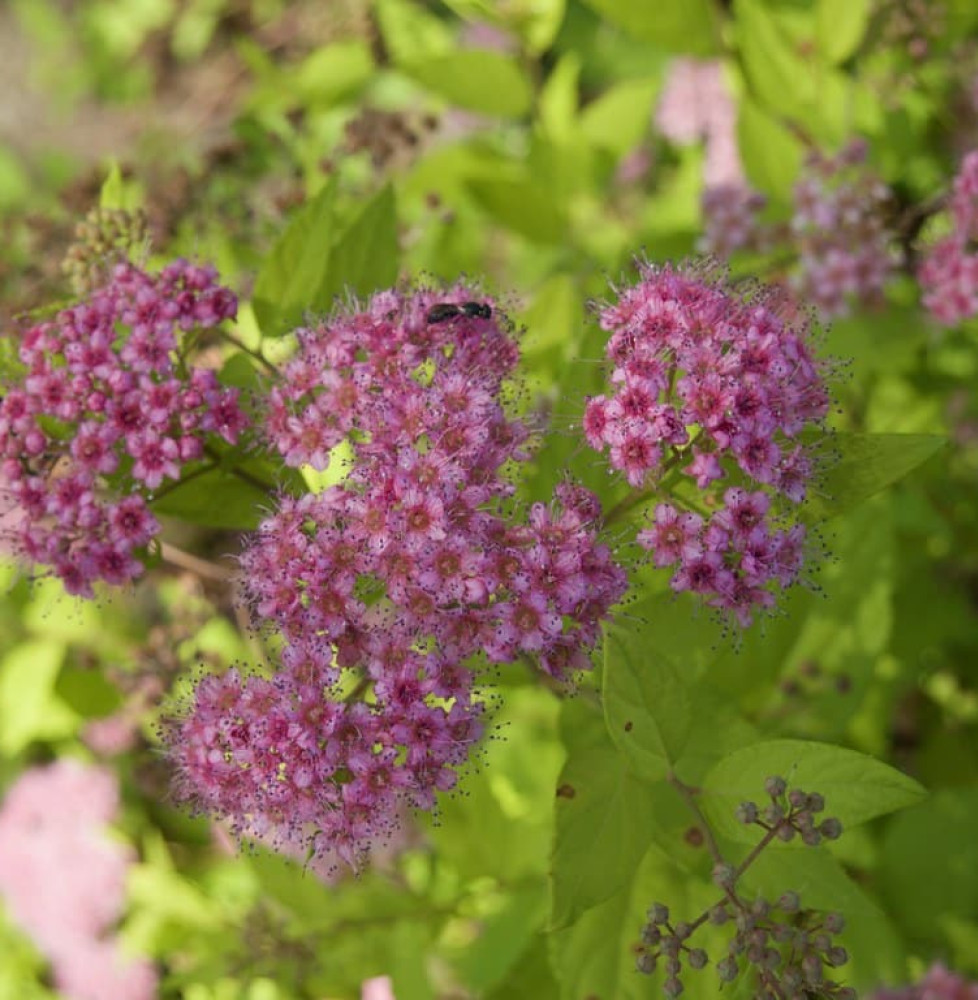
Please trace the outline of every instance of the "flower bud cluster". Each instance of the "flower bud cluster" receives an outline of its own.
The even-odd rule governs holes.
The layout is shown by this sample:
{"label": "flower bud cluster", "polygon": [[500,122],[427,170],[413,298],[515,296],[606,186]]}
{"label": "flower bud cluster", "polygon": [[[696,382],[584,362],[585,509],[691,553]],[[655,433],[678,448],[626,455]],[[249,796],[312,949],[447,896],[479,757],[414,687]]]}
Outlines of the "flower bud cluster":
{"label": "flower bud cluster", "polygon": [[798,256],[798,265],[791,282],[801,300],[815,304],[824,317],[846,315],[852,303],[878,303],[893,269],[892,238],[886,224],[886,209],[891,197],[889,189],[865,164],[867,146],[855,139],[833,157],[813,151],[794,190],[793,214],[789,225],[761,222],[759,214],[766,204],[762,195],[738,185],[707,188],[702,199],[705,230],[701,248],[725,258],[736,250],[790,252]]}
{"label": "flower bud cluster", "polygon": [[918,983],[894,988],[879,988],[872,993],[869,1000],[978,1000],[978,982],[970,981],[946,968],[940,961],[931,966]]}
{"label": "flower bud cluster", "polygon": [[844,929],[844,918],[839,913],[823,913],[803,908],[798,892],[786,891],[773,903],[763,898],[746,899],[738,890],[738,880],[756,857],[773,839],[790,840],[799,834],[804,842],[815,847],[823,838],[834,839],[842,833],[838,820],[826,819],[816,826],[815,815],[825,810],[822,795],[789,788],[785,779],[774,775],[764,783],[771,804],[761,809],[755,802],[743,802],[736,811],[740,822],[758,825],[765,830],[764,838],[739,869],[716,855],[712,881],[724,894],[722,899],[691,922],[671,922],[668,906],[658,902],[649,907],[640,942],[635,949],[637,970],[648,975],[658,970],[664,972],[663,991],[668,998],[679,997],[685,988],[679,978],[684,964],[700,970],[709,962],[705,950],[691,946],[690,940],[701,925],[729,926],[734,930],[726,955],[715,964],[721,985],[730,983],[752,968],[755,1000],[804,1000],[809,997],[855,1000],[855,991],[826,978],[825,970],[841,967],[848,961],[847,950],[832,939]]}
{"label": "flower bud cluster", "polygon": [[951,234],[935,243],[924,256],[918,270],[918,279],[923,291],[923,304],[938,322],[950,327],[978,314],[978,253],[975,248],[978,237],[978,149],[965,155],[953,185],[953,192],[950,204]]}
{"label": "flower bud cluster", "polygon": [[798,836],[806,846],[818,846],[825,840],[836,840],[842,834],[842,823],[836,818],[817,819],[818,814],[825,810],[824,798],[819,793],[809,793],[797,788],[788,789],[786,779],[773,775],[766,780],[765,789],[771,801],[765,807],[749,801],[739,804],[736,813],[737,819],[746,825],[757,825],[768,832],[773,832],[782,842],[790,842]]}
{"label": "flower bud cluster", "polygon": [[845,928],[842,914],[804,909],[797,893],[788,890],[773,904],[761,898],[735,909],[730,903],[718,904],[711,913],[711,922],[718,924],[729,921],[735,932],[729,943],[727,955],[715,965],[721,983],[731,983],[748,968],[753,970],[755,1000],[776,1000],[812,997],[856,1000],[856,990],[828,979],[825,969],[836,969],[847,963],[849,957],[845,948],[835,943],[834,936]]}
{"label": "flower bud cluster", "polygon": [[134,212],[118,209],[94,208],[75,228],[75,241],[70,247],[61,266],[77,295],[90,294],[110,279],[112,266],[129,258],[132,253],[146,243],[148,236],[148,224],[145,212],[140,209]]}
{"label": "flower bud cluster", "polygon": [[23,512],[9,545],[27,562],[49,566],[70,593],[89,596],[96,580],[119,586],[139,576],[144,567],[138,555],[160,530],[146,499],[167,480],[178,480],[185,465],[201,459],[208,434],[233,443],[247,424],[234,390],[221,387],[214,372],[189,365],[179,354],[179,334],[213,328],[236,313],[235,295],[217,283],[215,270],[178,260],[154,275],[126,263],[115,266],[109,282],[84,301],[25,331],[18,348],[23,374],[5,387],[0,406],[0,470],[11,498]]}
{"label": "flower bud cluster", "polygon": [[119,807],[117,783],[112,773],[65,758],[51,765],[28,770],[9,788],[0,811],[0,895],[13,921],[28,934],[40,952],[51,962],[55,988],[68,1000],[92,1000],[109,996],[123,1000],[150,1000],[156,996],[156,972],[149,962],[124,957],[112,931],[124,911],[126,871],[134,859],[131,850],[106,832],[106,826],[115,820]]}
{"label": "flower bud cluster", "polygon": [[661,903],[655,903],[647,910],[647,921],[642,931],[641,944],[637,950],[636,968],[644,974],[651,974],[660,967],[665,974],[663,992],[667,997],[674,998],[681,995],[684,988],[680,978],[684,963],[697,971],[708,965],[708,954],[701,948],[690,947],[687,943],[695,928],[684,922],[670,923],[669,907]]}
{"label": "flower bud cluster", "polygon": [[598,451],[608,451],[610,463],[637,490],[665,491],[683,474],[696,485],[681,484],[672,491],[672,502],[657,505],[652,526],[637,535],[657,566],[676,568],[670,584],[676,592],[689,591],[748,626],[756,609],[774,606],[773,584],[784,589],[797,579],[803,560],[804,526],[791,521],[786,512],[804,499],[813,467],[798,439],[801,430],[825,417],[829,399],[822,374],[808,349],[806,328],[780,318],[775,299],[745,298],[728,289],[721,274],[639,264],[640,280],[599,311],[601,326],[611,334],[606,351],[612,366],[609,393],[589,399],[582,424],[587,442]]}
{"label": "flower bud cluster", "polygon": [[345,440],[353,455],[342,481],[318,494],[282,499],[242,554],[244,594],[255,619],[282,636],[282,669],[272,681],[228,675],[201,683],[192,712],[171,741],[186,787],[209,810],[227,816],[241,833],[303,840],[317,854],[333,849],[352,865],[371,842],[396,826],[403,804],[432,809],[435,791],[450,789],[482,728],[469,660],[478,654],[496,664],[532,655],[547,673],[561,680],[586,667],[603,618],[624,593],[626,577],[597,538],[600,508],[595,496],[566,482],[557,488],[553,505],[533,504],[525,520],[516,519],[505,469],[526,459],[529,430],[502,407],[502,390],[518,359],[517,344],[488,303],[472,302],[473,291],[460,286],[447,292],[379,293],[364,308],[297,331],[298,351],[270,392],[266,431],[271,444],[289,464],[327,468],[336,445]]}

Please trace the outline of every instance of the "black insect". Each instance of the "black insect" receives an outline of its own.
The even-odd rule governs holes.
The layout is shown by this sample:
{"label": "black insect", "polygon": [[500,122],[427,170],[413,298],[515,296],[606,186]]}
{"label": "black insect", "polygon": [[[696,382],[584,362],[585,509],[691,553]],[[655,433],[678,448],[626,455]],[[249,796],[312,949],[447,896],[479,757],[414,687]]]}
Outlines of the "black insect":
{"label": "black insect", "polygon": [[453,303],[437,303],[430,308],[426,315],[426,321],[430,324],[441,323],[460,316],[475,318],[490,319],[492,315],[492,308],[486,303],[467,301],[460,306]]}
{"label": "black insect", "polygon": [[456,305],[452,303],[439,303],[432,306],[427,312],[426,319],[429,324],[434,324],[444,322],[452,318],[462,315],[461,309]]}
{"label": "black insect", "polygon": [[490,319],[492,315],[492,310],[488,303],[484,303],[470,301],[463,303],[461,308],[464,314],[469,317],[477,318]]}

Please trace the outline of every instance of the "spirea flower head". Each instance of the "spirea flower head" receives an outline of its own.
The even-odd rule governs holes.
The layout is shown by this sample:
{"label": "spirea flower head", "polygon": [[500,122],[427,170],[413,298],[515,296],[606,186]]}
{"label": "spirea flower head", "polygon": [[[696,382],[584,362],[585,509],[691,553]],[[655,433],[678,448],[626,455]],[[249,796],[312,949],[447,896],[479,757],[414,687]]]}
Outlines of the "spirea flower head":
{"label": "spirea flower head", "polygon": [[26,330],[17,348],[22,374],[6,384],[0,406],[0,461],[7,491],[23,515],[7,544],[25,561],[49,567],[71,593],[89,596],[96,581],[119,585],[138,577],[143,569],[139,556],[160,528],[146,501],[163,483],[178,479],[185,464],[201,459],[208,434],[234,443],[246,423],[234,390],[220,387],[215,372],[191,366],[179,355],[181,334],[213,328],[236,313],[235,295],[217,283],[215,270],[178,260],[153,275],[127,263],[115,266],[108,282],[81,302]]}
{"label": "spirea flower head", "polygon": [[[353,455],[342,481],[318,494],[281,498],[242,554],[244,594],[255,620],[276,632],[284,641],[281,670],[272,681],[228,675],[199,686],[194,707],[172,741],[185,792],[231,820],[241,834],[277,829],[284,843],[301,838],[317,853],[335,849],[352,864],[371,841],[395,824],[403,803],[431,809],[436,791],[450,789],[481,730],[481,702],[473,695],[473,658],[502,664],[529,655],[557,679],[587,666],[601,620],[625,590],[625,576],[596,538],[600,509],[593,495],[568,483],[558,486],[553,504],[535,504],[521,519],[511,505],[512,483],[503,472],[528,458],[528,428],[506,413],[500,395],[518,360],[517,344],[498,313],[462,285],[448,291],[380,292],[361,310],[338,313],[325,322],[297,331],[298,351],[270,393],[265,433],[286,464],[326,468],[336,444],[346,440]],[[350,688],[370,698],[340,698]]]}
{"label": "spirea flower head", "polygon": [[918,269],[918,278],[923,294],[923,304],[936,320],[945,326],[952,326],[978,314],[978,253],[973,249],[978,238],[978,149],[965,155],[954,183],[950,206],[951,234],[937,242],[925,253]]}
{"label": "spirea flower head", "polygon": [[117,784],[112,773],[68,759],[26,771],[8,790],[0,810],[0,894],[14,922],[24,930],[51,963],[54,979],[61,994],[73,1000],[99,1000],[108,996],[124,1000],[148,1000],[156,995],[156,972],[147,961],[125,959],[111,933],[124,909],[126,872],[134,858],[131,850],[109,835],[105,827],[115,820],[119,805]]}
{"label": "spirea flower head", "polygon": [[766,197],[742,184],[726,184],[705,187],[701,201],[705,230],[699,247],[704,251],[725,259],[737,251],[746,250],[759,251],[766,248],[771,241],[770,229],[761,223],[759,215],[766,205]]}
{"label": "spirea flower head", "polygon": [[802,300],[813,303],[824,316],[846,315],[853,302],[872,303],[880,301],[885,283],[893,270],[894,261],[890,247],[892,238],[886,226],[885,207],[891,196],[888,188],[866,165],[867,145],[860,140],[853,140],[833,158],[814,151],[809,157],[803,175],[794,189],[794,213],[791,224],[793,242],[799,255],[800,268],[794,283]]}
{"label": "spirea flower head", "polygon": [[798,438],[801,430],[825,417],[829,400],[821,371],[810,353],[806,328],[782,320],[772,296],[743,297],[732,292],[716,268],[682,269],[639,262],[639,281],[598,311],[601,326],[611,334],[606,351],[611,367],[608,392],[587,401],[583,430],[590,446],[609,455],[610,463],[635,490],[661,495],[650,525],[637,536],[658,567],[673,567],[672,589],[699,594],[709,605],[734,614],[743,625],[749,624],[756,609],[774,606],[773,585],[784,589],[797,578],[802,563],[805,528],[790,518],[791,509],[803,500],[813,467]]}

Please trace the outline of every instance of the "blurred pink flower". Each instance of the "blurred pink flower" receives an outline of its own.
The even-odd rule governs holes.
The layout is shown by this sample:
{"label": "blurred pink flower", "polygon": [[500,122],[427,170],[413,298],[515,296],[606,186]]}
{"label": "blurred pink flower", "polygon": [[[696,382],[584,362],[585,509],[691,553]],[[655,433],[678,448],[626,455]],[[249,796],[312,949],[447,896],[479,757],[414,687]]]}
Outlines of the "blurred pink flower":
{"label": "blurred pink flower", "polygon": [[393,990],[392,979],[388,976],[380,976],[363,981],[361,988],[361,1000],[396,1000]]}
{"label": "blurred pink flower", "polygon": [[736,106],[723,78],[723,66],[720,61],[679,58],[671,64],[654,118],[655,124],[663,136],[679,145],[690,145],[698,141],[705,142],[704,181],[709,186],[744,184],[744,176],[736,140]]}
{"label": "blurred pink flower", "polygon": [[105,826],[114,820],[119,807],[118,785],[112,772],[66,759],[24,772],[8,791],[0,811],[0,891],[12,920],[23,929],[52,964],[55,981],[63,994],[72,1000],[145,1000],[155,995],[156,975],[152,965],[144,960],[124,960],[110,932],[124,911],[126,872],[134,857],[131,848],[108,835]]}

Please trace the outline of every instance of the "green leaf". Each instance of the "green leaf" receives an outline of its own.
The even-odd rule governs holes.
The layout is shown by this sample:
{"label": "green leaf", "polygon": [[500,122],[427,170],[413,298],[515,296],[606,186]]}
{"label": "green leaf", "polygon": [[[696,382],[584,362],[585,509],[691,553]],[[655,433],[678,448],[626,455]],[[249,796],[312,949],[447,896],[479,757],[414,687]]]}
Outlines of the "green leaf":
{"label": "green leaf", "polygon": [[362,298],[382,289],[389,288],[396,282],[398,271],[397,215],[393,189],[388,185],[366,203],[355,218],[331,245],[328,254],[328,268],[311,304],[313,310],[328,311],[336,298],[348,292]]}
{"label": "green leaf", "polygon": [[978,786],[939,790],[924,804],[895,817],[887,829],[883,842],[881,860],[881,889],[890,911],[914,941],[925,943],[928,950],[941,947],[943,941],[941,924],[946,918],[973,919],[978,909],[978,838],[974,835],[978,825]]}
{"label": "green leaf", "polygon": [[21,643],[9,651],[0,662],[0,753],[10,756],[20,753],[32,740],[60,738],[73,732],[78,718],[56,695],[55,686],[66,651],[65,645],[59,641],[39,639]]}
{"label": "green leaf", "polygon": [[801,141],[771,114],[745,94],[740,101],[737,125],[738,145],[747,175],[752,185],[772,198],[785,203],[790,201],[795,180],[799,173],[804,153]]}
{"label": "green leaf", "polygon": [[413,64],[451,52],[455,43],[452,31],[446,22],[412,0],[375,0],[374,9],[383,40],[383,44],[395,64]]}
{"label": "green leaf", "polygon": [[941,435],[923,434],[871,434],[837,433],[827,441],[832,453],[825,463],[830,464],[822,481],[805,506],[804,519],[810,523],[824,521],[837,516],[889,486],[929,459],[947,444],[947,439]]}
{"label": "green leaf", "polygon": [[439,858],[465,881],[491,877],[508,884],[545,878],[553,839],[553,795],[564,760],[557,737],[557,705],[552,697],[540,689],[507,690],[503,707],[493,720],[493,724],[521,735],[519,739],[489,740],[484,750],[484,767],[466,778],[463,796],[446,796],[440,804],[437,824],[432,823],[426,834],[438,850]]}
{"label": "green leaf", "polygon": [[485,1000],[558,1000],[558,987],[550,968],[547,951],[547,939],[540,933],[534,937],[531,943],[505,978],[485,995]]}
{"label": "green leaf", "polygon": [[571,134],[575,124],[578,108],[578,93],[581,64],[580,58],[574,53],[563,55],[546,80],[538,101],[537,121],[546,134],[553,140],[564,140]]}
{"label": "green leaf", "polygon": [[134,180],[127,181],[123,178],[121,170],[117,161],[113,161],[101,188],[99,204],[101,208],[123,210],[131,212],[139,208],[143,201],[141,187],[138,181]]}
{"label": "green leaf", "polygon": [[297,215],[266,259],[256,279],[253,303],[257,320],[266,336],[279,335],[298,323],[307,312],[327,312],[336,297],[346,292],[362,296],[393,284],[397,277],[398,263],[396,208],[392,189],[387,185],[358,210],[355,216],[344,224],[335,202],[335,185],[329,184]]}
{"label": "green leaf", "polygon": [[329,248],[336,235],[334,229],[336,186],[329,182],[313,200],[299,210],[262,264],[255,281],[253,296],[253,306],[256,318],[265,336],[281,335],[294,325],[311,306],[318,290],[324,282],[329,265]]}
{"label": "green leaf", "polygon": [[837,64],[843,62],[856,52],[866,32],[872,10],[872,0],[818,0],[816,10],[816,36],[819,53],[829,62]]}
{"label": "green leaf", "polygon": [[399,67],[411,77],[455,106],[488,115],[507,117],[520,117],[529,111],[532,100],[532,90],[528,77],[512,56],[483,49],[468,49],[463,51],[454,51],[403,64]]}
{"label": "green leaf", "polygon": [[624,81],[608,89],[583,109],[580,116],[582,131],[592,144],[610,150],[620,156],[632,150],[648,132],[650,111],[658,89],[658,80],[640,78]]}
{"label": "green leaf", "polygon": [[511,893],[497,911],[482,918],[481,934],[474,941],[468,942],[460,958],[455,964],[464,981],[475,994],[483,995],[486,990],[496,987],[520,960],[528,946],[539,935],[548,914],[549,900],[545,878],[541,878],[539,883],[517,889]]}
{"label": "green leaf", "polygon": [[608,899],[633,879],[636,867],[650,845],[649,829],[653,820],[652,800],[646,786],[629,772],[626,763],[610,741],[600,716],[593,709],[574,703],[563,705],[562,732],[568,756],[558,784],[552,875],[553,904],[552,925],[559,928],[573,923],[584,911]]}
{"label": "green leaf", "polygon": [[175,517],[192,523],[218,528],[245,530],[255,529],[271,504],[273,487],[261,488],[255,483],[245,480],[223,468],[217,468],[180,484],[151,503],[152,510],[156,513]]}
{"label": "green leaf", "polygon": [[707,0],[658,0],[654,3],[641,3],[634,0],[585,0],[588,6],[636,38],[673,52],[709,55],[717,51],[720,41],[719,24],[716,6]]}
{"label": "green leaf", "polygon": [[[771,740],[738,750],[721,760],[707,775],[703,783],[702,807],[715,830],[737,842],[754,844],[758,839],[758,827],[740,824],[734,814],[739,803],[750,801],[763,805],[766,800],[764,781],[771,776],[783,776],[790,787],[820,793],[825,799],[825,817],[839,817],[844,829],[913,804],[928,794],[919,783],[873,757],[840,746],[799,740]],[[786,846],[800,846],[797,838]]]}
{"label": "green leaf", "polygon": [[691,702],[688,686],[670,660],[650,648],[646,630],[629,622],[626,627],[612,626],[607,629],[604,647],[603,699],[607,724],[613,742],[623,753],[637,775],[651,781],[664,779],[684,751],[691,724]]}
{"label": "green leaf", "polygon": [[533,180],[522,177],[471,178],[468,183],[469,191],[482,208],[501,224],[535,242],[547,244],[565,242],[567,231],[567,220],[562,208],[555,203],[550,189]]}
{"label": "green leaf", "polygon": [[297,68],[288,83],[291,96],[304,106],[330,105],[355,92],[370,80],[374,71],[369,45],[362,39],[332,43],[321,47],[309,54]]}
{"label": "green leaf", "polygon": [[764,106],[788,116],[798,117],[815,104],[815,78],[808,65],[797,53],[794,42],[778,18],[775,8],[761,0],[736,0],[734,7],[737,42],[751,94]]}

